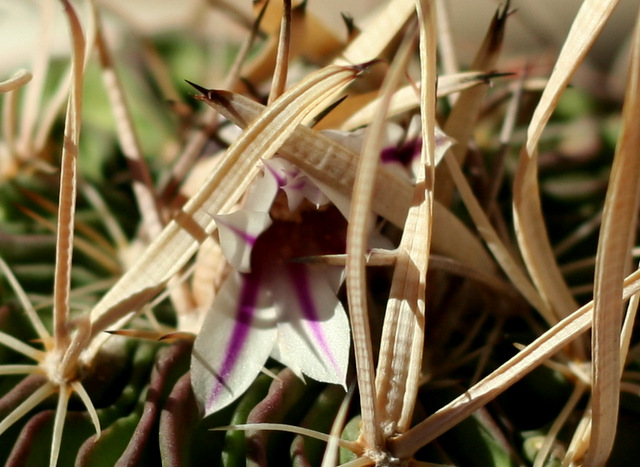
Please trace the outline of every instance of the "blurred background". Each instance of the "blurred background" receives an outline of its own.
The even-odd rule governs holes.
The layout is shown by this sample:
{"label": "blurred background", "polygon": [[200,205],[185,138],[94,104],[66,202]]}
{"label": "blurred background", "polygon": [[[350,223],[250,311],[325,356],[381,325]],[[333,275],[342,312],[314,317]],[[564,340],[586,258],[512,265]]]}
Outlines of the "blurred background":
{"label": "blurred background", "polygon": [[[108,29],[112,40],[121,39],[127,30],[134,30],[139,34],[151,35],[186,29],[205,37],[225,37],[243,30],[242,22],[252,17],[252,0],[185,0],[178,2],[171,0],[96,0],[101,9],[108,13]],[[527,56],[533,60],[540,53],[556,54],[568,31],[573,17],[582,2],[578,0],[512,0],[511,9],[516,11],[507,29],[506,56]],[[0,74],[5,75],[17,67],[27,65],[38,43],[38,31],[42,26],[40,19],[40,0],[0,0],[0,40],[3,45],[0,55]],[[452,31],[461,63],[468,63],[494,12],[503,1],[493,0],[438,0],[449,10]],[[625,46],[637,14],[638,2],[633,0],[621,0],[612,18],[595,46],[589,61],[603,70],[614,64],[618,51]],[[357,24],[365,20],[367,13],[384,2],[380,0],[308,0],[308,8],[340,37],[345,35],[344,25],[338,13],[341,11],[353,17]],[[54,1],[51,6],[58,12],[53,40],[47,45],[61,54],[67,49],[67,33],[63,23],[61,3]],[[235,22],[215,10],[230,8],[237,11],[239,19]],[[86,0],[71,2],[80,7]]]}

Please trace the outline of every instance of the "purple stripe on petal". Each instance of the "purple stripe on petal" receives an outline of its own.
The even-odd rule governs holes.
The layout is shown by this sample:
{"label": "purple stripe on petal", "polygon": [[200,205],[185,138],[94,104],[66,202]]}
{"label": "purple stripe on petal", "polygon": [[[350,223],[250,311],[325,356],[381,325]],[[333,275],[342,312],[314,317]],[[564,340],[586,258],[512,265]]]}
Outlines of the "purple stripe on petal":
{"label": "purple stripe on petal", "polygon": [[278,187],[282,187],[286,182],[286,177],[284,177],[280,176],[278,172],[271,167],[270,165],[266,164],[265,165],[266,169],[270,172],[275,179],[278,185]]}
{"label": "purple stripe on petal", "polygon": [[305,180],[301,179],[299,179],[292,181],[288,186],[289,188],[298,190],[304,188],[306,184]]}
{"label": "purple stripe on petal", "polygon": [[311,286],[307,272],[307,265],[291,263],[287,265],[288,273],[293,284],[298,301],[304,317],[309,323],[312,332],[322,352],[327,355],[336,372],[341,373],[340,367],[337,363],[330,347],[319,324],[319,318],[316,306],[311,291]]}
{"label": "purple stripe on petal", "polygon": [[253,247],[257,239],[257,236],[248,234],[248,233],[240,228],[234,226],[228,223],[224,222],[217,218],[216,222],[223,225],[230,230],[240,238],[246,242],[250,247]]}
{"label": "purple stripe on petal", "polygon": [[241,274],[242,286],[240,294],[236,317],[236,322],[225,353],[225,357],[221,367],[210,397],[207,404],[208,409],[212,406],[215,400],[225,386],[228,379],[241,353],[247,339],[253,320],[255,313],[259,290],[260,282],[256,274]]}

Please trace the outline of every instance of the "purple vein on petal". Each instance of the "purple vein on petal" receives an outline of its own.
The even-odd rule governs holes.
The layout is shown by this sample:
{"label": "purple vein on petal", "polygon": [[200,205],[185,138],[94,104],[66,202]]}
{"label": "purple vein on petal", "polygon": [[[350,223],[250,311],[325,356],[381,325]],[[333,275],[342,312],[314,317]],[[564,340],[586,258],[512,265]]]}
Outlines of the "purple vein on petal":
{"label": "purple vein on petal", "polygon": [[286,177],[281,176],[278,172],[278,171],[273,168],[269,165],[265,164],[266,169],[270,172],[275,179],[279,188],[286,184]]}
{"label": "purple vein on petal", "polygon": [[297,179],[299,180],[293,182],[289,184],[289,188],[298,190],[304,188],[305,184],[306,184],[304,180],[302,179]]}
{"label": "purple vein on petal", "polygon": [[207,404],[208,409],[212,406],[221,391],[226,385],[227,380],[233,369],[238,359],[247,340],[254,317],[259,290],[260,283],[256,274],[241,274],[242,286],[233,331],[225,353],[224,359],[210,397]]}
{"label": "purple vein on petal", "polygon": [[327,355],[337,374],[341,373],[340,367],[336,361],[332,351],[319,324],[319,318],[312,294],[307,271],[307,266],[302,264],[289,263],[287,268],[290,278],[294,286],[295,293],[304,317],[308,321],[312,332],[322,352]]}
{"label": "purple vein on petal", "polygon": [[243,240],[250,246],[253,247],[257,239],[257,236],[249,234],[244,230],[228,223],[222,221],[218,217],[216,223],[222,224]]}

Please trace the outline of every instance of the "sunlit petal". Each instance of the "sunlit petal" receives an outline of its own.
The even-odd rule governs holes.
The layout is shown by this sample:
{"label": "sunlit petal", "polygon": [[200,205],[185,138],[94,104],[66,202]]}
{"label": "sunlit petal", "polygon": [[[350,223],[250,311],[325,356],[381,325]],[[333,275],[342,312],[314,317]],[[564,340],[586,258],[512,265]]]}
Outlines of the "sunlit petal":
{"label": "sunlit petal", "polygon": [[240,272],[249,272],[250,268],[250,259],[252,248],[257,238],[271,223],[270,215],[266,212],[262,212],[245,210],[241,210],[227,215],[218,215],[214,216],[219,231],[220,239],[220,243],[223,253],[231,265]]}
{"label": "sunlit petal", "polygon": [[435,140],[435,164],[438,165],[444,156],[447,151],[455,142],[455,140],[448,136],[437,124],[434,128]]}
{"label": "sunlit petal", "polygon": [[275,198],[280,187],[279,181],[267,167],[268,164],[272,162],[272,158],[267,160],[262,160],[263,166],[263,173],[262,177],[257,179],[254,184],[249,190],[249,194],[244,205],[245,209],[264,212],[268,212]]}
{"label": "sunlit petal", "polygon": [[231,403],[249,387],[265,363],[274,345],[277,335],[275,320],[275,310],[271,307],[269,294],[260,284],[255,275],[233,273],[225,282],[203,324],[202,329],[195,341],[191,365],[192,385],[199,405],[204,408],[205,415],[212,413]]}
{"label": "sunlit petal", "polygon": [[265,178],[272,177],[276,182],[278,187],[286,193],[289,210],[293,212],[297,209],[304,198],[308,199],[312,203],[317,206],[326,204],[329,200],[325,194],[301,171],[296,167],[284,159],[278,158],[264,161],[265,171]]}
{"label": "sunlit petal", "polygon": [[297,368],[306,375],[319,381],[345,385],[350,343],[349,324],[346,314],[324,272],[320,269],[301,264],[292,263],[286,266],[286,272],[274,285],[274,299],[279,318],[278,327],[278,348],[273,355],[293,370]]}
{"label": "sunlit petal", "polygon": [[322,191],[330,200],[337,209],[338,209],[345,219],[349,219],[350,205],[350,197],[345,195],[344,193],[317,179],[312,177],[310,177],[314,184],[319,187]]}
{"label": "sunlit petal", "polygon": [[364,135],[364,129],[362,128],[352,131],[348,131],[332,129],[323,130],[321,133],[334,141],[339,143],[348,149],[358,154],[361,152]]}

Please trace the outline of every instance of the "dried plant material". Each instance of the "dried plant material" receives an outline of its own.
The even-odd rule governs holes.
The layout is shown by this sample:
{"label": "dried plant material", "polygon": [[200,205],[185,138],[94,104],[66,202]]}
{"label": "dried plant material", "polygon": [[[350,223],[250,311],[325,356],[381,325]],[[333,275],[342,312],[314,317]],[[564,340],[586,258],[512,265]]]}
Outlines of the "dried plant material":
{"label": "dried plant material", "polygon": [[[69,397],[74,392],[78,392],[90,413],[98,434],[100,429],[96,411],[81,384],[77,380],[76,367],[66,365],[63,354],[72,347],[69,334],[70,320],[71,257],[73,248],[75,207],[77,176],[77,161],[79,137],[81,122],[80,118],[82,103],[82,86],[84,69],[85,41],[80,23],[73,7],[67,2],[63,2],[70,27],[73,50],[72,57],[72,79],[65,122],[64,142],[61,159],[60,189],[56,246],[56,257],[53,300],[53,334],[52,339],[14,279],[14,285],[36,330],[43,341],[45,352],[37,351],[4,333],[0,336],[3,343],[39,362],[39,366],[31,373],[45,373],[49,380],[23,402],[8,416],[0,424],[0,431],[4,431],[35,406],[54,393],[58,391],[58,402],[55,414],[50,453],[49,465],[53,467],[57,464]],[[83,324],[78,324],[80,330]],[[3,262],[4,269],[8,270]]]}
{"label": "dried plant material", "polygon": [[606,463],[614,443],[618,418],[619,404],[621,363],[620,352],[621,348],[620,334],[622,325],[623,303],[622,297],[623,279],[630,266],[631,250],[636,238],[638,204],[640,197],[640,160],[637,156],[640,146],[640,130],[637,123],[640,118],[640,20],[637,20],[633,42],[630,68],[623,112],[622,128],[613,162],[604,208],[597,253],[594,286],[594,306],[592,342],[592,413],[591,438],[586,463],[594,466]]}
{"label": "dried plant material", "polygon": [[[285,31],[280,29],[281,19],[289,13],[290,19],[290,36],[296,40],[291,41],[287,56],[292,59],[301,56],[323,65],[328,62],[328,58],[332,56],[343,44],[310,10],[305,1],[296,1],[290,2],[290,13],[283,6],[283,0],[277,1],[261,1],[254,3],[254,9],[257,13],[255,18],[261,18],[263,13],[266,17],[262,28],[269,35],[260,54],[243,67],[242,74],[249,83],[258,83],[273,75],[274,70],[279,60],[280,48],[284,44],[278,36],[278,31]],[[370,59],[351,62],[349,65],[365,62]],[[241,88],[236,87],[236,91]]]}
{"label": "dried plant material", "polygon": [[211,238],[203,243],[199,249],[195,260],[194,271],[191,283],[192,292],[195,303],[199,310],[206,310],[210,308],[213,303],[214,298],[221,285],[222,280],[225,275],[226,263],[221,249],[218,242]]}
{"label": "dried plant material", "polygon": [[[24,160],[28,159],[32,154],[41,152],[61,108],[65,104],[74,76],[73,65],[69,71],[69,76],[64,76],[61,80],[57,91],[46,105],[42,102],[47,78],[51,67],[50,59],[51,37],[54,26],[54,20],[57,0],[46,0],[41,3],[41,10],[37,51],[32,68],[34,78],[26,91],[24,109],[20,123],[19,133],[16,143],[16,154]],[[84,33],[87,37],[84,41],[84,57],[88,56],[95,36],[95,10],[92,4],[89,8]],[[82,67],[86,66],[85,60]]]}
{"label": "dried plant material", "polygon": [[[353,130],[359,127],[370,124],[374,117],[379,104],[379,97],[375,91],[364,95],[354,96],[343,103],[328,119],[333,126],[339,126],[343,130]],[[495,74],[473,71],[452,75],[438,76],[437,96],[442,97],[468,89],[488,82]],[[420,107],[420,99],[414,85],[407,85],[398,89],[393,95],[387,114],[389,118]],[[344,114],[346,119],[342,123],[333,114]],[[328,125],[322,122],[317,128],[321,128]]]}
{"label": "dried plant material", "polygon": [[[49,332],[45,327],[36,311],[27,296],[27,295],[4,260],[0,259],[0,268],[3,274],[16,294],[24,311],[27,316],[39,339],[43,342],[50,344],[50,336]],[[28,346],[24,346],[22,349],[32,354],[30,356],[35,359],[39,359],[42,355],[36,352],[35,353],[31,353],[32,348]],[[12,342],[20,342],[14,340],[14,339],[7,335]]]}
{"label": "dried plant material", "polygon": [[547,459],[553,447],[559,432],[568,419],[588,388],[588,386],[584,383],[578,383],[575,387],[573,393],[565,406],[559,414],[550,429],[537,455],[534,463],[534,467],[542,467]]}
{"label": "dried plant material", "polygon": [[71,266],[74,231],[74,221],[77,187],[77,161],[81,119],[82,97],[82,85],[84,62],[84,52],[85,44],[80,23],[70,4],[65,3],[65,9],[69,18],[73,47],[73,67],[72,82],[65,123],[65,130],[61,166],[59,203],[56,248],[56,266],[54,292],[54,352],[64,352],[69,342],[68,327],[69,317],[69,297],[71,282]]}
{"label": "dried plant material", "polygon": [[526,143],[521,152],[519,164],[514,183],[514,220],[519,246],[527,268],[535,284],[555,315],[560,318],[565,317],[575,310],[577,306],[558,268],[549,243],[539,197],[537,147],[542,133],[562,93],[616,4],[617,0],[586,0],[580,8],[538,105],[529,125]]}
{"label": "dried plant material", "polygon": [[277,56],[268,103],[269,105],[284,92],[289,64],[291,45],[291,32],[292,10],[291,0],[283,0],[283,9],[279,35]]}
{"label": "dried plant material", "polygon": [[27,83],[32,79],[33,75],[26,70],[19,70],[11,77],[4,81],[0,82],[0,93],[5,93],[9,92],[14,91],[25,85]]}
{"label": "dried plant material", "polygon": [[[222,2],[189,0],[179,15],[166,13],[171,1],[159,0],[143,19],[111,0],[104,11],[46,0],[37,5],[15,1],[6,10],[30,12],[8,35],[18,48],[36,38],[26,63],[34,78],[23,71],[3,82],[0,205],[0,431],[0,464],[190,464],[206,458],[217,464],[305,465],[442,464],[469,465],[620,463],[634,444],[640,349],[634,331],[640,287],[640,272],[631,273],[638,199],[636,145],[638,52],[636,48],[622,120],[618,117],[622,97],[599,84],[612,73],[591,69],[564,90],[617,1],[584,0],[565,43],[545,42],[544,56],[528,48],[514,55],[510,33],[498,63],[507,16],[539,33],[529,6],[510,16],[509,3],[500,7],[483,44],[474,43],[465,15],[477,23],[483,11],[473,2],[449,16],[447,1],[375,0],[366,3],[261,0],[251,9]],[[192,98],[184,78],[222,88]],[[348,369],[351,331],[347,309],[353,318],[358,365]],[[593,359],[583,333],[593,326]],[[58,44],[56,38],[70,30],[72,41]],[[513,143],[524,144],[520,157],[510,149]],[[517,236],[521,258],[509,243]],[[477,52],[474,63],[457,60]],[[3,81],[15,71],[4,66]],[[421,53],[415,51],[418,24]],[[283,439],[275,430],[296,433]],[[553,51],[562,49],[554,69]],[[439,203],[433,189],[446,193]],[[342,290],[348,268],[347,298]]]}
{"label": "dried plant material", "polygon": [[419,170],[415,184],[412,204],[408,214],[400,244],[396,250],[396,259],[390,294],[385,315],[379,360],[376,375],[377,403],[382,431],[387,438],[407,431],[410,426],[420,381],[425,333],[426,280],[433,222],[433,201],[436,160],[436,122],[435,118],[436,100],[436,27],[434,15],[429,2],[416,2],[420,28],[421,85],[421,109],[422,144]]}
{"label": "dried plant material", "polygon": [[46,355],[46,353],[29,346],[21,341],[8,334],[6,334],[0,331],[0,341],[6,346],[25,356],[37,361],[40,361],[44,359]]}
{"label": "dried plant material", "polygon": [[[33,392],[18,406],[10,413],[6,415],[0,423],[0,433],[3,433],[16,422],[24,416],[31,410],[41,403],[46,399],[56,393],[57,389],[56,385],[51,382],[46,382]],[[57,449],[53,445],[51,452]],[[51,465],[55,467],[55,462]],[[58,437],[58,444],[60,440]]]}
{"label": "dried plant material", "polygon": [[131,168],[131,172],[134,176],[133,188],[140,213],[143,218],[143,224],[150,238],[153,238],[159,234],[163,226],[149,169],[144,159],[141,147],[133,125],[132,119],[124,97],[123,90],[101,28],[99,26],[96,37],[96,46],[100,60],[105,87],[113,110],[121,148]]}
{"label": "dried plant material", "polygon": [[[98,242],[90,235],[86,239],[74,235],[73,242],[74,247],[95,260],[99,264],[116,274],[121,272],[121,266],[113,257],[114,253],[109,245],[106,249],[97,246]],[[25,208],[21,208],[25,215],[33,219],[45,228],[54,233],[57,231],[57,226],[52,222],[40,215]],[[76,226],[76,230],[82,231],[82,224]],[[89,234],[97,234],[95,231],[89,231]]]}
{"label": "dried plant material", "polygon": [[[340,408],[333,422],[329,438],[322,462],[321,467],[331,467],[335,465],[335,459],[341,442],[345,442],[339,437],[342,431],[346,421],[350,402],[353,396],[355,387],[352,384],[347,395],[341,403]],[[361,454],[359,450],[360,446],[355,442],[350,448],[356,453]]]}
{"label": "dried plant material", "polygon": [[[435,0],[435,9],[437,18],[438,32],[438,48],[440,51],[441,66],[445,74],[454,74],[459,71],[459,67],[455,49],[452,31],[452,23],[447,10],[447,4],[442,0]],[[455,99],[448,101],[454,103]]]}
{"label": "dried plant material", "polygon": [[[414,427],[404,434],[390,440],[390,451],[397,457],[406,458],[412,455],[422,446],[428,443],[492,400],[512,385],[590,328],[592,324],[593,301],[577,310],[554,326],[512,358],[460,396]],[[625,279],[623,296],[625,300],[640,290],[640,271],[636,271]]]}
{"label": "dried plant material", "polygon": [[474,195],[452,153],[446,153],[444,159],[459,192],[482,237],[493,254],[497,262],[514,285],[526,299],[544,318],[550,324],[554,324],[557,320],[539,294],[513,256],[500,239]]}
{"label": "dried plant material", "polygon": [[[358,155],[338,142],[320,133],[300,125],[278,151],[281,156],[297,166],[315,180],[322,184],[325,190],[335,190],[337,196],[350,197],[353,186]],[[495,271],[495,264],[479,241],[459,219],[439,203],[434,202],[434,227],[432,243],[432,250],[446,256],[456,259],[473,268],[488,271]],[[403,227],[411,201],[412,187],[408,179],[381,165],[377,170],[371,210],[398,226]],[[210,103],[222,114],[241,127],[245,127],[258,116],[264,107],[238,94],[222,93],[220,101]],[[449,142],[445,136],[437,140],[438,155],[442,155]]]}
{"label": "dried plant material", "polygon": [[[96,232],[89,226],[81,222],[77,222],[76,227],[79,231],[85,232],[93,241],[107,251],[116,254],[120,251],[125,250],[129,243],[125,233],[112,212],[106,202],[97,190],[89,184],[84,184],[81,188],[82,194],[100,215],[103,222],[104,227],[111,242],[110,242],[97,232]],[[122,258],[122,263],[127,264],[126,258]]]}
{"label": "dried plant material", "polygon": [[[458,164],[463,166],[468,148],[467,144],[472,134],[475,122],[479,115],[487,91],[487,87],[473,87],[462,92],[454,105],[443,129],[447,135],[457,142],[451,149]],[[487,73],[494,71],[501,48],[506,28],[506,22],[509,12],[510,2],[500,6],[496,13],[472,64],[471,69]],[[437,171],[438,184],[436,190],[436,198],[445,205],[449,205],[452,197],[454,185],[445,168],[441,167]]]}
{"label": "dried plant material", "polygon": [[49,55],[50,37],[55,0],[46,0],[41,3],[41,23],[38,29],[40,34],[38,48],[39,53],[35,57],[32,67],[32,73],[34,77],[27,91],[25,98],[25,110],[21,120],[20,131],[17,143],[19,149],[19,153],[26,154],[29,150],[33,131],[36,124],[40,101],[43,91],[49,63]]}
{"label": "dried plant material", "polygon": [[[143,154],[124,95],[124,93],[102,30],[98,27],[96,33],[96,46],[102,69],[103,78],[115,119],[120,145],[129,165],[134,178],[132,185],[139,211],[143,219],[143,228],[148,238],[154,238],[159,235],[164,225],[151,175]],[[184,316],[192,314],[193,300],[185,283],[177,284],[171,280],[170,294],[177,313],[184,320]]]}
{"label": "dried plant material", "polygon": [[[391,98],[404,72],[414,41],[415,32],[411,28],[405,37],[382,86],[379,113],[367,131],[361,155],[358,162],[349,212],[349,224],[347,233],[346,283],[347,295],[350,307],[350,316],[359,389],[361,401],[362,427],[362,434],[365,451],[378,462],[378,457],[383,456],[384,438],[389,435],[383,424],[388,423],[385,413],[379,409],[373,362],[370,322],[366,293],[366,251],[369,225],[371,221],[371,210],[377,168],[380,161],[385,114]],[[400,263],[408,259],[400,257]],[[418,297],[410,297],[411,301]]]}
{"label": "dried plant material", "polygon": [[[52,439],[53,439],[50,457],[50,466],[56,466],[60,452],[61,441],[62,439],[62,434],[67,413],[68,404],[72,391],[70,387],[66,385],[63,385],[58,388],[58,400],[55,412]],[[99,424],[97,427],[99,432]]]}
{"label": "dried plant material", "polygon": [[[262,117],[254,121],[227,152],[199,192],[187,203],[175,220],[171,221],[135,266],[131,268],[92,311],[92,334],[99,332],[133,311],[141,304],[155,295],[195,252],[197,248],[215,228],[214,214],[229,212],[247,188],[259,170],[257,163],[260,158],[270,157],[299,123],[308,118],[309,107],[317,106],[319,101],[325,103],[333,97],[334,92],[357,75],[362,68],[329,67],[316,72],[291,89],[266,110]],[[219,97],[215,93],[207,92],[207,99],[216,101]]]}
{"label": "dried plant material", "polygon": [[[162,182],[161,186],[159,199],[164,200],[168,200],[175,193],[185,177],[192,168],[194,163],[217,127],[218,119],[218,114],[212,109],[207,112],[202,125],[202,128],[193,135],[185,145],[176,162],[173,166],[168,177]],[[250,53],[253,45],[258,35],[262,14],[259,14],[250,31],[249,35],[243,43],[224,81],[224,88],[238,87],[242,67]]]}
{"label": "dried plant material", "polygon": [[358,63],[374,59],[379,58],[384,50],[402,30],[408,19],[414,14],[415,8],[414,0],[392,0],[387,5],[382,8],[380,12],[361,25],[361,31],[347,46],[342,52],[340,57],[334,61],[335,64],[354,63]]}

